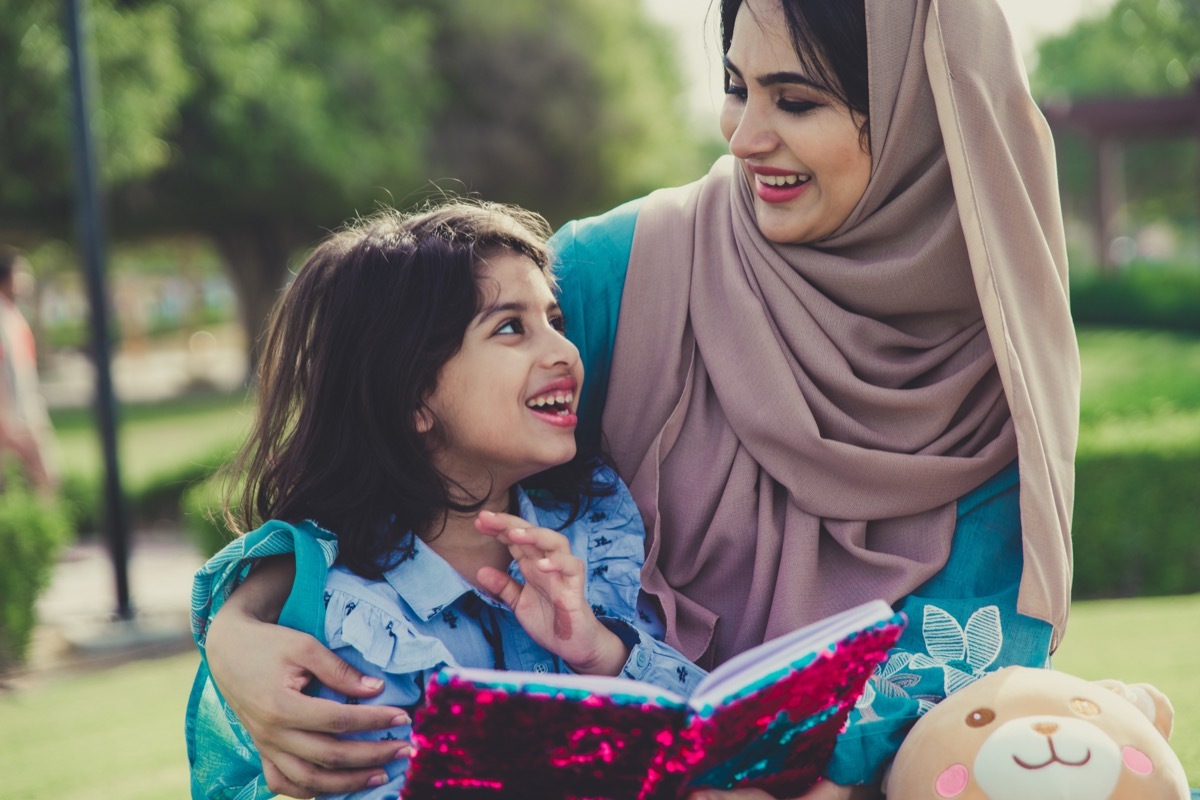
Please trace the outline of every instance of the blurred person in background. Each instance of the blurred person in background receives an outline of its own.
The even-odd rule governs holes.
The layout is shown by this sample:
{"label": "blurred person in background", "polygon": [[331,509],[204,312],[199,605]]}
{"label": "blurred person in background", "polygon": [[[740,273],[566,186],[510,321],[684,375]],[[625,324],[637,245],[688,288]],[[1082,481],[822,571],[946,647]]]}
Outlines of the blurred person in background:
{"label": "blurred person in background", "polygon": [[9,246],[0,246],[0,452],[15,454],[30,485],[41,491],[50,491],[56,486],[57,476],[53,461],[53,430],[40,389],[35,340],[31,329],[17,303],[19,297],[27,294],[32,278],[27,258],[18,250]]}

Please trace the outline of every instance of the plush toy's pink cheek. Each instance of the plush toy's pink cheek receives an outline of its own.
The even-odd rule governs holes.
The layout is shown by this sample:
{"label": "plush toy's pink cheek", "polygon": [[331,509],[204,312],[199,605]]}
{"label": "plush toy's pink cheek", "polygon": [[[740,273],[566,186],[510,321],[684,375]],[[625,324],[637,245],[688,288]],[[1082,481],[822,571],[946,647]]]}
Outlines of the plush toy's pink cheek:
{"label": "plush toy's pink cheek", "polygon": [[1139,775],[1150,775],[1153,771],[1153,764],[1148,756],[1141,751],[1131,746],[1125,746],[1122,751],[1123,760],[1125,764],[1130,770]]}
{"label": "plush toy's pink cheek", "polygon": [[961,764],[954,764],[943,771],[938,777],[935,783],[935,788],[939,797],[944,798],[953,798],[962,792],[967,786],[969,774],[967,768]]}

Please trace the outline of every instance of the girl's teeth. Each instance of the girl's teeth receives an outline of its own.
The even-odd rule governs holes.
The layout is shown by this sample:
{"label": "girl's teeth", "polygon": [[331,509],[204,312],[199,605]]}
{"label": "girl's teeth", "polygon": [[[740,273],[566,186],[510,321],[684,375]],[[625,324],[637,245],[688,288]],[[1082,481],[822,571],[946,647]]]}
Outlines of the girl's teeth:
{"label": "girl's teeth", "polygon": [[527,405],[532,408],[536,407],[540,408],[549,405],[563,405],[568,404],[573,401],[573,393],[569,393],[550,396],[544,396],[530,400]]}

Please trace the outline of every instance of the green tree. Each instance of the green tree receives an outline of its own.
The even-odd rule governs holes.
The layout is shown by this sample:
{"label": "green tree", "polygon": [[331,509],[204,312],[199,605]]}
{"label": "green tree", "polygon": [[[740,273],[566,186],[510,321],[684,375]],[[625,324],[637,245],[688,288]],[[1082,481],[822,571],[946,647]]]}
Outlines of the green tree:
{"label": "green tree", "polygon": [[1192,81],[1200,75],[1200,0],[1118,0],[1107,15],[1081,21],[1065,33],[1042,41],[1036,49],[1036,67],[1030,78],[1035,96],[1045,99],[1153,95],[1187,91]]}
{"label": "green tree", "polygon": [[[1104,98],[1182,94],[1198,90],[1200,78],[1200,0],[1118,0],[1107,14],[1081,21],[1064,34],[1043,40],[1037,47],[1035,67],[1030,77],[1034,95],[1046,103]],[[1124,150],[1125,215],[1136,226],[1154,220],[1167,220],[1178,226],[1194,229],[1198,212],[1194,178],[1200,171],[1200,149],[1193,139],[1153,139],[1126,143]],[[1088,142],[1076,135],[1058,137],[1059,158],[1065,206],[1083,217],[1093,213],[1095,159]]]}
{"label": "green tree", "polygon": [[434,0],[440,11],[435,59],[448,96],[435,119],[429,154],[435,177],[448,177],[485,196],[535,208],[554,223],[605,209],[659,187],[693,179],[704,166],[697,133],[689,129],[673,47],[667,33],[647,18],[638,0],[506,0]]}
{"label": "green tree", "polygon": [[[666,32],[648,22],[637,0],[414,0],[401,4],[367,0],[352,5],[330,0],[144,0],[136,4],[97,0],[97,7],[135,8],[162,30],[132,29],[126,37],[96,34],[99,117],[112,116],[157,79],[150,70],[117,69],[115,54],[158,49],[154,64],[174,65],[173,92],[154,105],[155,115],[129,116],[126,136],[152,140],[130,150],[144,157],[138,169],[109,167],[112,234],[121,239],[201,234],[212,240],[228,266],[251,343],[287,277],[288,262],[341,222],[386,202],[404,208],[444,189],[532,206],[557,222],[699,174],[697,138],[687,127],[680,82]],[[40,92],[65,108],[67,83],[62,70],[48,70],[27,102],[31,124],[50,125],[34,100]],[[56,20],[47,12],[40,20],[0,19],[0,32],[11,29],[13,42],[30,37],[34,27],[61,42]],[[50,218],[39,188],[31,181],[27,194],[15,202],[29,220]],[[59,185],[68,186],[67,159],[44,159]],[[22,167],[6,155],[0,166],[0,186]],[[110,146],[101,155],[106,162],[134,163]],[[13,74],[0,63],[0,87]],[[54,218],[67,216],[62,203]]]}
{"label": "green tree", "polygon": [[[57,0],[0,0],[0,238],[26,245],[47,237],[64,238],[71,231],[73,189],[69,81],[69,53],[62,29],[63,4]],[[181,58],[174,12],[168,4],[133,4],[104,0],[92,0],[83,19],[91,46],[87,52],[92,73],[105,75],[105,86],[93,88],[96,101],[92,123],[101,157],[102,179],[110,186],[121,186],[161,168],[170,158],[165,136],[176,122],[176,106],[192,85]]]}
{"label": "green tree", "polygon": [[290,258],[330,228],[389,199],[390,192],[412,185],[420,176],[422,150],[435,97],[430,60],[431,20],[418,8],[396,9],[385,3],[300,2],[296,0],[179,0],[175,5],[185,61],[196,85],[178,108],[178,123],[170,139],[171,159],[154,176],[120,195],[120,214],[126,234],[160,234],[174,230],[199,231],[210,237],[227,263],[251,346],[251,364],[255,361],[256,336],[286,278]]}

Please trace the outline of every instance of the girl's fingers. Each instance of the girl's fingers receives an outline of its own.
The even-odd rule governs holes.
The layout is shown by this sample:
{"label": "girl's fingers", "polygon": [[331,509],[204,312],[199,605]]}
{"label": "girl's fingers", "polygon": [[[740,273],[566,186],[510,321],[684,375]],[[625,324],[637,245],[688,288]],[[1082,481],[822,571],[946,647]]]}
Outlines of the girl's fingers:
{"label": "girl's fingers", "polygon": [[568,553],[558,553],[548,554],[536,560],[535,565],[540,572],[547,573],[559,573],[562,577],[567,578],[578,576],[583,573],[583,561]]}
{"label": "girl's fingers", "polygon": [[520,560],[535,560],[554,553],[570,553],[569,541],[560,533],[547,528],[534,526],[516,516],[483,511],[476,517],[475,528],[483,534],[494,536],[502,543],[508,546],[514,558]]}
{"label": "girl's fingers", "polygon": [[506,573],[493,567],[483,566],[477,572],[476,577],[479,585],[507,606],[511,608],[515,606],[521,594],[521,585]]}
{"label": "girl's fingers", "polygon": [[486,533],[493,532],[500,532],[512,528],[528,528],[533,527],[529,522],[515,515],[486,511],[481,511],[476,518],[476,528]]}

